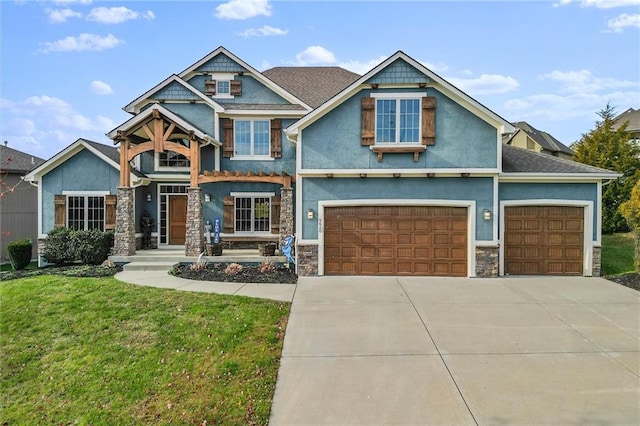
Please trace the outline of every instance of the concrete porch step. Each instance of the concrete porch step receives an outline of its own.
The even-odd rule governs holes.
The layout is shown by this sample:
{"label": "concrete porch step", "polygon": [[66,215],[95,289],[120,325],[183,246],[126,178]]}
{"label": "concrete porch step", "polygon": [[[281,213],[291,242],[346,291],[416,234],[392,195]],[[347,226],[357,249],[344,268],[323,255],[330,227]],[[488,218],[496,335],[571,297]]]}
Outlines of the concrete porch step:
{"label": "concrete porch step", "polygon": [[153,261],[151,262],[139,261],[135,261],[126,264],[122,267],[124,271],[168,271],[172,269],[178,262]]}

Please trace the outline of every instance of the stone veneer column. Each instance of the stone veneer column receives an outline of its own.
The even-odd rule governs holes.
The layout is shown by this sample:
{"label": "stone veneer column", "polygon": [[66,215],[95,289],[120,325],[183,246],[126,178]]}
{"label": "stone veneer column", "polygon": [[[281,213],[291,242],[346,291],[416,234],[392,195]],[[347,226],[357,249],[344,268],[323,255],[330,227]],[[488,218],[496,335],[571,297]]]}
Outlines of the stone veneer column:
{"label": "stone veneer column", "polygon": [[185,249],[185,256],[197,256],[202,252],[204,245],[204,234],[203,211],[201,197],[201,188],[197,187],[188,187],[187,210],[186,226]]}
{"label": "stone veneer column", "polygon": [[280,245],[282,245],[285,237],[294,234],[294,219],[293,196],[293,188],[282,188],[281,189],[281,199],[279,238]]}
{"label": "stone veneer column", "polygon": [[600,277],[601,275],[601,247],[598,247],[594,246],[592,250],[592,276],[595,277]]}
{"label": "stone veneer column", "polygon": [[318,245],[304,245],[298,244],[297,247],[296,259],[297,265],[297,272],[299,276],[312,276],[318,274]]}
{"label": "stone veneer column", "polygon": [[499,273],[499,246],[481,246],[476,248],[476,277],[481,278],[486,278],[497,277]]}
{"label": "stone veneer column", "polygon": [[130,256],[136,254],[134,207],[134,190],[130,187],[117,187],[117,194],[116,217],[113,254],[117,256]]}

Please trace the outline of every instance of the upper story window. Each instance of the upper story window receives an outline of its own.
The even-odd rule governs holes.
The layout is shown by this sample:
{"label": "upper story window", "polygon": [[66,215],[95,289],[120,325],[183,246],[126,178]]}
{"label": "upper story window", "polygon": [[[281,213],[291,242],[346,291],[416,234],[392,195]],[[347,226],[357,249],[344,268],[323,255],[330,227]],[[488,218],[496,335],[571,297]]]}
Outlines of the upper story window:
{"label": "upper story window", "polygon": [[420,99],[376,99],[376,143],[420,143]]}
{"label": "upper story window", "polygon": [[229,95],[230,93],[230,82],[227,80],[218,80],[217,83],[217,95]]}
{"label": "upper story window", "polygon": [[234,151],[235,157],[261,157],[270,158],[270,120],[234,120]]}
{"label": "upper story window", "polygon": [[[155,169],[159,171],[189,171],[190,167],[190,160],[182,154],[172,151],[166,151],[161,153],[155,153]],[[182,145],[188,148],[190,144],[189,140],[185,138],[172,138],[171,141]]]}
{"label": "upper story window", "polygon": [[212,96],[214,98],[226,98],[230,99],[242,95],[242,80],[232,73],[212,73],[210,78],[205,79],[205,94]]}

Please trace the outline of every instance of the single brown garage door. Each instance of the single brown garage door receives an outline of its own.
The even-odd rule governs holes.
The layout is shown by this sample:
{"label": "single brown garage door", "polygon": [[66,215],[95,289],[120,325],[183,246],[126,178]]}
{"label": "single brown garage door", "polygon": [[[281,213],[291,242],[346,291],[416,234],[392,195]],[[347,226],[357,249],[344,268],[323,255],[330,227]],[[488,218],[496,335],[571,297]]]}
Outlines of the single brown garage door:
{"label": "single brown garage door", "polygon": [[355,206],[329,208],[325,209],[324,250],[324,272],[329,275],[418,275],[467,276],[467,208],[418,206]]}
{"label": "single brown garage door", "polygon": [[580,207],[552,206],[522,206],[505,208],[505,274],[516,275],[583,275],[584,216],[584,209]]}

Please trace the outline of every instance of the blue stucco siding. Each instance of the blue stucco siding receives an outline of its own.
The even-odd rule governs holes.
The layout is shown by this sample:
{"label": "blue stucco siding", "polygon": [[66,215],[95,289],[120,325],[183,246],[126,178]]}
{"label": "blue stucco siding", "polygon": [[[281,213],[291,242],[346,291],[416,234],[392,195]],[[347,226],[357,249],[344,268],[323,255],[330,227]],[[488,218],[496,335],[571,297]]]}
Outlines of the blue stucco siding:
{"label": "blue stucco siding", "polygon": [[231,73],[248,71],[248,70],[224,54],[220,53],[206,62],[200,66],[194,71],[199,72],[226,72]]}
{"label": "blue stucco siding", "polygon": [[378,162],[377,155],[366,146],[361,146],[361,98],[370,96],[372,90],[364,90],[344,102],[302,131],[302,167],[306,169],[387,169],[404,168],[409,169],[468,168],[497,168],[498,133],[497,129],[433,88],[421,89],[416,88],[400,90],[378,90],[377,92],[424,92],[436,98],[436,142],[434,146],[428,146],[425,152],[420,154],[419,161],[413,162],[413,154],[384,154],[382,162]]}
{"label": "blue stucco siding", "polygon": [[153,95],[153,98],[159,100],[199,100],[198,96],[191,91],[186,88],[181,84],[174,81],[158,91]]}
{"label": "blue stucco siding", "polygon": [[[302,211],[310,209],[317,211],[319,201],[370,199],[391,200],[467,200],[476,202],[476,240],[489,240],[493,239],[492,222],[483,220],[482,213],[484,209],[493,209],[493,178],[402,178],[398,179],[390,178],[336,178],[332,179],[320,178],[306,178],[301,181],[303,198]],[[313,220],[303,219],[302,226],[302,239],[318,239],[318,225],[317,217]]]}
{"label": "blue stucco siding", "polygon": [[[217,98],[213,95],[212,99],[216,102],[223,104],[267,104],[286,105],[291,103],[274,92],[269,88],[248,74],[241,76],[237,75],[233,78],[242,81],[242,95],[231,98]],[[205,89],[205,80],[210,80],[212,76],[197,75],[188,80],[189,84],[204,93]]]}
{"label": "blue stucco siding", "polygon": [[214,112],[211,107],[205,104],[173,103],[165,103],[164,107],[177,114],[208,135],[214,137],[215,133]]}
{"label": "blue stucco siding", "polygon": [[[221,158],[221,170],[236,170],[242,172],[246,172],[251,171],[255,173],[262,171],[264,173],[274,172],[280,174],[284,171],[290,175],[295,175],[296,171],[296,147],[286,137],[283,130],[281,136],[281,158],[263,161],[257,160],[236,160],[224,157]],[[281,119],[282,129],[284,129],[291,124],[294,120],[290,119]],[[224,142],[222,133],[221,135],[221,142]]]}
{"label": "blue stucco siding", "polygon": [[54,226],[54,196],[65,191],[107,191],[111,194],[116,194],[116,189],[119,184],[119,171],[89,151],[84,149],[42,177],[42,231],[47,234]]}
{"label": "blue stucco siding", "polygon": [[[594,210],[594,216],[598,215],[601,209],[597,202],[598,196],[598,188],[596,183],[499,183],[499,201],[532,199],[541,200],[577,200],[593,202]],[[592,235],[593,241],[597,240],[597,221],[594,217]]]}
{"label": "blue stucco siding", "polygon": [[398,59],[382,70],[367,81],[370,84],[393,84],[402,83],[406,84],[427,83],[431,82],[430,78],[402,59]]}

